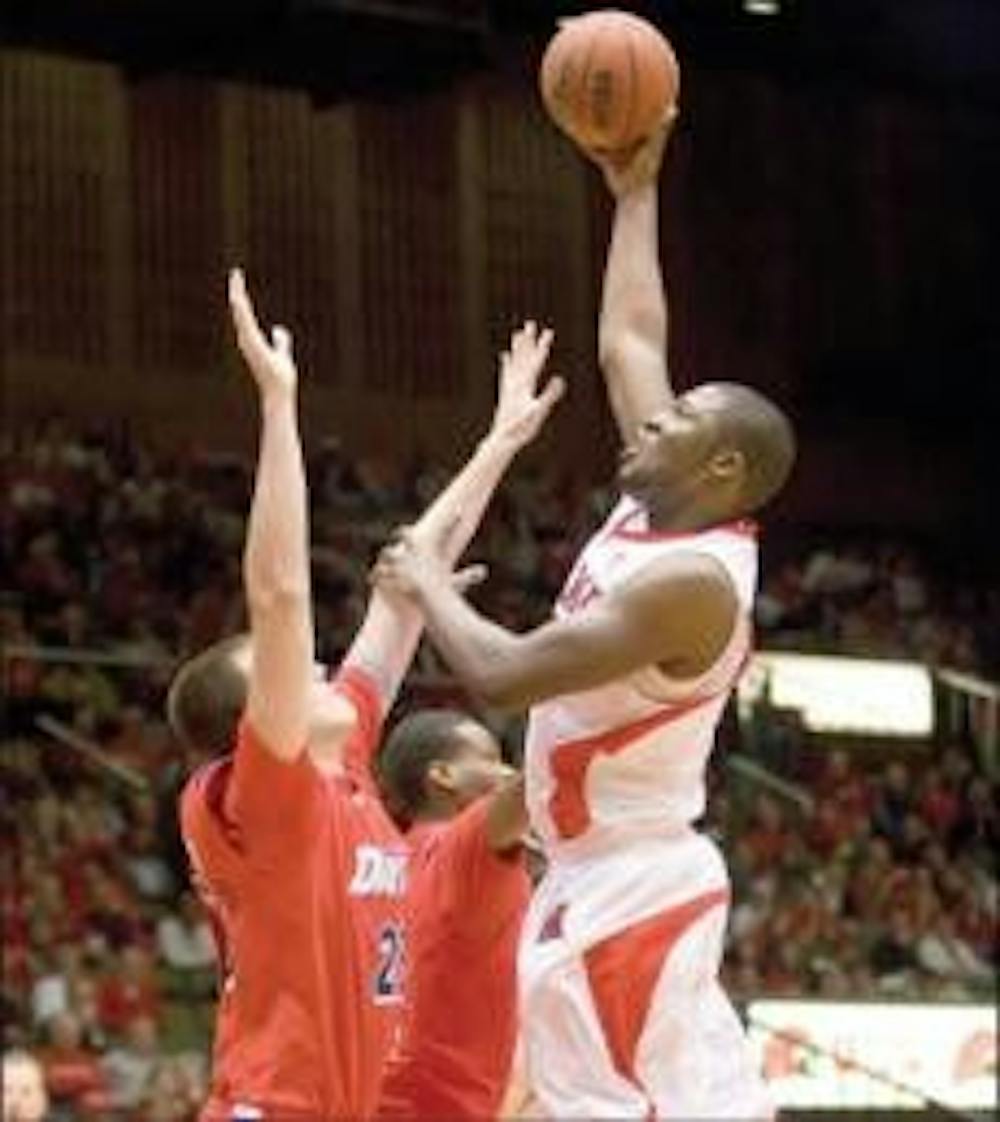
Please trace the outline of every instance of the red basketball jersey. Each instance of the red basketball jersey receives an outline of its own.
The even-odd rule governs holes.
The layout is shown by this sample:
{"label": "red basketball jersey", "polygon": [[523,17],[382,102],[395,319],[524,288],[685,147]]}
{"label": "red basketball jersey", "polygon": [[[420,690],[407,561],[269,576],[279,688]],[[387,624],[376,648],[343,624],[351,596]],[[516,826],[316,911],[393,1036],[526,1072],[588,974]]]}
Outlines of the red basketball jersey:
{"label": "red basketball jersey", "polygon": [[408,965],[406,1006],[401,1047],[389,1060],[378,1112],[381,1118],[493,1119],[507,1084],[516,1038],[516,960],[518,935],[531,890],[520,852],[498,856],[489,846],[486,834],[487,799],[481,799],[450,821],[417,824],[407,836],[411,851],[406,904]]}
{"label": "red basketball jersey", "polygon": [[332,684],[354,703],[359,723],[345,754],[345,773],[331,778],[320,773],[304,753],[293,764],[280,761],[262,745],[244,720],[234,754],[199,769],[189,781],[181,798],[182,831],[198,886],[215,922],[223,973],[214,1050],[212,1086],[202,1120],[358,1118],[373,1111],[383,1063],[401,1014],[402,904],[406,867],[405,846],[379,801],[368,767],[381,731],[382,707],[372,681],[355,668],[345,668]]}

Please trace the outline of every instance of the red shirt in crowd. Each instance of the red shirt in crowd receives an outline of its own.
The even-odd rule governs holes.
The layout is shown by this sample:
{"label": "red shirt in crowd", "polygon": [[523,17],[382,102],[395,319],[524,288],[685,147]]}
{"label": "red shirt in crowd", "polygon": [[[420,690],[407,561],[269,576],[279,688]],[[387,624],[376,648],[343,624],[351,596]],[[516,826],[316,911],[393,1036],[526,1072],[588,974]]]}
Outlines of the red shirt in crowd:
{"label": "red shirt in crowd", "polygon": [[411,853],[406,905],[408,970],[406,1008],[401,1046],[389,1060],[378,1113],[380,1118],[490,1119],[495,1116],[506,1086],[516,1041],[516,957],[519,932],[531,889],[520,850],[500,855],[490,847],[485,829],[489,799],[481,799],[450,821],[419,823],[408,832]]}
{"label": "red shirt in crowd", "polygon": [[190,780],[181,799],[182,830],[197,880],[215,924],[224,976],[218,1011],[210,1096],[201,1118],[218,1122],[242,1116],[301,1120],[361,1118],[373,1111],[384,1059],[401,1014],[402,901],[406,848],[377,796],[369,765],[381,731],[382,707],[371,679],[352,667],[341,671],[333,685],[354,703],[359,725],[346,749],[344,773],[325,777],[304,753],[293,763],[280,761],[259,742],[247,720],[242,723],[235,754],[201,768]]}
{"label": "red shirt in crowd", "polygon": [[107,979],[101,984],[98,995],[99,1017],[102,1025],[115,1031],[121,1031],[138,1016],[149,1016],[155,1020],[160,1016],[161,1000],[158,985],[153,977],[136,980],[116,976]]}

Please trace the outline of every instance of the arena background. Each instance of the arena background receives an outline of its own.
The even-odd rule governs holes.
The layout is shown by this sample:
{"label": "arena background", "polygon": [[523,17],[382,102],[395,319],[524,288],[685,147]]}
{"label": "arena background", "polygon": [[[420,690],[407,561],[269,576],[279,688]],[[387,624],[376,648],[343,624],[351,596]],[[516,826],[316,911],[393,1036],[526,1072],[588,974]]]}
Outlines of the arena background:
{"label": "arena background", "polygon": [[[542,115],[534,76],[554,20],[586,5],[475,0],[202,0],[8,0],[0,65],[0,299],[3,393],[4,1021],[7,1040],[38,1048],[61,1078],[52,1018],[76,1019],[85,1083],[57,1087],[56,1117],[155,1118],[197,1089],[210,1010],[207,966],[170,960],[198,922],[180,923],[182,873],[170,827],[172,794],[185,765],[158,722],[163,682],[177,656],[239,621],[238,557],[254,428],[253,407],[230,344],[222,290],[228,264],[244,265],[263,312],[296,330],[314,497],[321,638],[334,655],[355,619],[365,563],[381,535],[432,491],[489,415],[495,356],[513,323],[530,314],[557,327],[554,367],[570,379],[570,395],[491,520],[482,547],[497,575],[486,606],[521,624],[540,617],[569,555],[598,514],[614,442],[595,362],[595,317],[610,212],[600,179]],[[1000,219],[1000,10],[986,0],[667,0],[630,6],[666,28],[683,62],[682,119],[663,180],[663,252],[671,302],[671,363],[678,386],[725,377],[757,384],[790,409],[802,435],[795,480],[766,523],[762,646],[850,661],[863,677],[846,681],[847,662],[759,666],[726,732],[710,826],[723,837],[745,900],[775,853],[790,869],[734,938],[729,976],[796,1117],[825,1109],[966,1114],[995,1097],[996,785],[1000,616],[995,540],[999,330],[995,285]],[[918,943],[946,912],[986,973],[936,972]],[[425,652],[410,699],[453,697],[456,690]],[[962,1078],[930,1069],[959,1034],[968,1038]],[[872,982],[836,963],[860,931]],[[887,858],[878,907],[866,909],[862,871]],[[899,663],[914,675],[897,697],[878,672]],[[897,1040],[898,1068],[872,1041]],[[804,997],[805,1012],[758,1003]]]}

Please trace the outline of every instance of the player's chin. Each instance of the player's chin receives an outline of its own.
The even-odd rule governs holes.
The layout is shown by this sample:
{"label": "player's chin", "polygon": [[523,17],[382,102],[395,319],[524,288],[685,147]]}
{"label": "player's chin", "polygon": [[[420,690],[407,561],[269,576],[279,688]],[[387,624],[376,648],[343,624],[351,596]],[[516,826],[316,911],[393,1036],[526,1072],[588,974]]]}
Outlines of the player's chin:
{"label": "player's chin", "polygon": [[639,477],[635,470],[634,458],[627,458],[620,463],[617,474],[617,479],[620,490],[631,497],[638,498],[638,491],[640,487]]}

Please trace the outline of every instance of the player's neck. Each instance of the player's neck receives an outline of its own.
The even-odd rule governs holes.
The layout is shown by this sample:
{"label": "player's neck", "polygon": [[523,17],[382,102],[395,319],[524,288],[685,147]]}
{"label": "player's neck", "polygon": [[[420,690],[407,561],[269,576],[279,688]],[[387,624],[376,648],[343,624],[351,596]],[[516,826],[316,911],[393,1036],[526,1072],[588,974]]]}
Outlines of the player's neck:
{"label": "player's neck", "polygon": [[697,533],[729,520],[729,515],[698,503],[685,502],[673,503],[666,499],[654,499],[646,503],[649,530],[656,533]]}
{"label": "player's neck", "polygon": [[457,814],[460,808],[450,800],[439,798],[424,805],[420,812],[414,819],[413,825],[427,824],[449,820]]}

